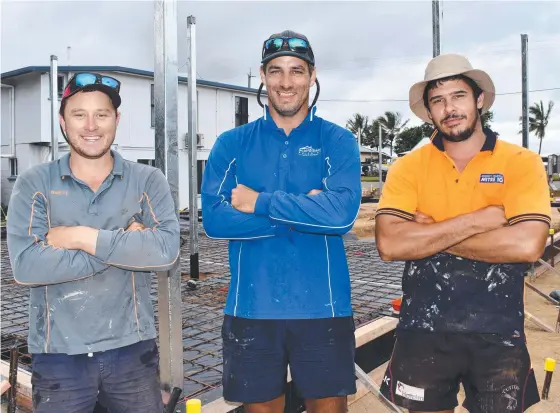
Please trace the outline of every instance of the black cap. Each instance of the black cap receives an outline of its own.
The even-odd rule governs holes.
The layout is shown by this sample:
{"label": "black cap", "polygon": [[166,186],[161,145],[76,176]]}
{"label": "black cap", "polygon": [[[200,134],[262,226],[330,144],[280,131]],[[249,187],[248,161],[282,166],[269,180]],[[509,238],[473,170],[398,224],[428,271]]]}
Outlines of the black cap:
{"label": "black cap", "polygon": [[263,46],[263,52],[262,50],[263,57],[261,63],[264,64],[268,63],[272,59],[282,56],[292,56],[300,58],[310,64],[315,66],[315,61],[313,52],[309,41],[306,36],[295,32],[290,30],[286,30],[280,33],[272,34],[267,40],[280,37],[293,38],[297,38],[305,40],[309,45],[308,49],[306,53],[298,53],[291,50],[287,48],[283,48],[276,52],[269,54],[265,56],[264,41]]}
{"label": "black cap", "polygon": [[117,109],[121,104],[121,98],[115,89],[101,84],[91,84],[93,85],[88,85],[76,90],[63,98],[66,99],[81,91],[99,91],[104,93],[108,95],[112,102],[115,109]]}

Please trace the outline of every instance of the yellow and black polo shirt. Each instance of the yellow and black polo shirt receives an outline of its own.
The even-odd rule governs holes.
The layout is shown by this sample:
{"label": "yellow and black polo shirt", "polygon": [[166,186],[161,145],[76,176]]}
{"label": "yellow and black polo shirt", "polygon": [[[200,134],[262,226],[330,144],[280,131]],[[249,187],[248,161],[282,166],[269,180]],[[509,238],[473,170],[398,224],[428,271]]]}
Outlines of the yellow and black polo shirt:
{"label": "yellow and black polo shirt", "polygon": [[[546,170],[539,155],[524,148],[498,139],[491,130],[485,128],[486,140],[481,150],[460,174],[444,149],[442,139],[436,132],[432,137],[432,142],[398,159],[390,168],[376,215],[388,214],[411,220],[418,211],[433,217],[436,223],[492,205],[503,206],[510,226],[528,220],[542,221],[550,225],[551,209]],[[518,335],[523,331],[523,275],[527,268],[527,264],[491,264],[465,259],[446,253],[439,253],[432,257],[406,263],[403,279],[403,306],[401,310],[401,327],[412,329],[501,333],[510,337]]]}

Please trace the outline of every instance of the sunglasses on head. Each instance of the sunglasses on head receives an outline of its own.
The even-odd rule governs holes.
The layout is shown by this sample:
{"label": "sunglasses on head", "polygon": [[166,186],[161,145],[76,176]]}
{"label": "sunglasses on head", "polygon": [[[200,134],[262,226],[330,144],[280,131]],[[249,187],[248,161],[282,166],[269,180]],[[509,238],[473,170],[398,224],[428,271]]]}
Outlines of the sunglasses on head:
{"label": "sunglasses on head", "polygon": [[293,52],[300,54],[305,54],[309,51],[310,47],[309,43],[305,40],[300,38],[290,37],[275,37],[277,38],[272,38],[265,41],[263,47],[263,52],[262,56],[263,58],[270,54],[275,53],[281,50],[290,50]]}
{"label": "sunglasses on head", "polygon": [[94,73],[79,73],[72,77],[68,83],[65,89],[62,97],[63,99],[78,90],[87,86],[93,85],[97,84],[104,85],[113,89],[119,94],[120,88],[120,82],[116,79],[108,76],[104,76]]}

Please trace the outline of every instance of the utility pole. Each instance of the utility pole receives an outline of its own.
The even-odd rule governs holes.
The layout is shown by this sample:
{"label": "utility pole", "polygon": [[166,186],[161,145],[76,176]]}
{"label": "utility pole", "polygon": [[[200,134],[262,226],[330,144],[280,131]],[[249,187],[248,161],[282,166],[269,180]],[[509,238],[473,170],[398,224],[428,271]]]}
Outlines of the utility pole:
{"label": "utility pole", "polygon": [[250,71],[247,75],[248,75],[248,88],[251,88],[251,78],[255,78],[257,76],[253,75],[252,74],[251,68]]}
{"label": "utility pole", "polygon": [[58,130],[57,126],[59,125],[58,118],[58,59],[56,55],[50,55],[50,80],[51,88],[50,86],[51,110],[51,160],[58,160]]}
{"label": "utility pole", "polygon": [[433,34],[433,57],[440,56],[440,25],[439,18],[440,14],[439,7],[439,0],[432,0],[432,12]]}
{"label": "utility pole", "polygon": [[379,189],[379,196],[381,196],[382,186],[383,186],[382,165],[382,126],[380,121],[379,123],[379,127],[378,146],[378,161]]}
{"label": "utility pole", "polygon": [[[188,16],[187,21],[187,31],[189,50],[188,73],[188,129],[190,140],[187,144],[190,162],[189,169],[189,212],[190,234],[190,276],[191,280],[199,280],[198,231],[198,208],[197,153],[197,103],[196,80],[196,20],[194,16]],[[196,286],[196,282],[190,282],[191,288]]]}
{"label": "utility pole", "polygon": [[[177,0],[155,0],[154,21],[155,55],[154,74],[155,148],[155,165],[166,175],[178,219],[179,203],[178,122],[178,70],[177,53],[178,49],[177,34]],[[157,272],[158,286],[158,299],[160,367],[160,376],[162,389],[169,393],[175,388],[184,389],[183,367],[182,318],[181,306],[182,301],[181,290],[180,259],[170,271]]]}
{"label": "utility pole", "polygon": [[528,119],[528,34],[521,34],[521,44],[522,66],[522,147],[529,148],[528,137],[529,130]]}

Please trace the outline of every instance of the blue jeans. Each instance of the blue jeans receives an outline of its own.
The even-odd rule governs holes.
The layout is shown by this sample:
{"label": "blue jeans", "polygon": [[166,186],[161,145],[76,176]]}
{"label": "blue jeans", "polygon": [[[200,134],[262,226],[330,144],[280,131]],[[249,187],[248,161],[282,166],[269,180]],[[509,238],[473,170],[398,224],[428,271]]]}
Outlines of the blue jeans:
{"label": "blue jeans", "polygon": [[34,413],[92,413],[97,401],[112,413],[163,413],[163,404],[160,390],[159,373],[159,357],[156,343],[154,339],[144,341],[128,346],[103,352],[77,355],[57,354],[34,354],[32,358],[32,383]]}

